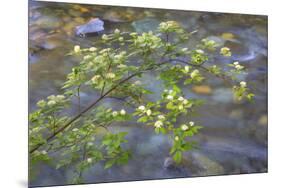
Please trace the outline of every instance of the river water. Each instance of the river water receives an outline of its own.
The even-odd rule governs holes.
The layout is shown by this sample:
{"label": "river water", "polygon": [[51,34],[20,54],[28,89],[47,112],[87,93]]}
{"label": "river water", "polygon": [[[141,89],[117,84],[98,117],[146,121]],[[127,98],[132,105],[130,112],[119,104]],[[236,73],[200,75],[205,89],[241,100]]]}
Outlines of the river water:
{"label": "river water", "polygon": [[[194,177],[199,176],[267,172],[267,43],[267,17],[261,16],[168,10],[147,9],[137,8],[71,4],[42,2],[36,2],[30,1],[29,44],[29,97],[30,111],[36,110],[36,102],[52,94],[61,94],[61,86],[72,66],[77,63],[77,59],[64,56],[76,45],[83,47],[89,47],[97,41],[100,37],[89,37],[83,38],[75,36],[74,30],[76,26],[84,24],[92,18],[98,18],[109,20],[112,24],[105,28],[106,33],[118,28],[122,31],[133,31],[142,32],[156,29],[157,25],[162,21],[173,20],[180,22],[188,31],[199,30],[194,39],[208,37],[232,48],[234,55],[231,60],[217,59],[219,64],[227,63],[237,60],[248,69],[248,73],[241,76],[241,79],[253,84],[253,88],[257,100],[253,103],[237,103],[233,101],[231,90],[218,80],[212,77],[209,78],[211,87],[205,86],[195,88],[183,87],[186,97],[203,98],[208,102],[199,110],[200,116],[193,119],[205,127],[194,140],[198,142],[200,149],[185,153],[183,165],[177,168],[163,168],[169,161],[169,147],[171,143],[164,135],[155,135],[152,129],[139,125],[114,124],[109,128],[113,131],[128,131],[129,146],[133,151],[133,156],[127,165],[114,167],[104,171],[102,164],[98,164],[82,175],[86,183],[92,183],[118,181],[125,181],[182,177]],[[51,165],[42,164],[37,167],[37,176],[29,183],[34,186],[47,185],[60,185],[69,183],[73,175],[71,169],[57,170]],[[159,96],[159,91],[163,89],[163,84],[156,80],[154,73],[149,73],[142,80],[146,87],[154,91],[154,95],[150,96],[152,100]],[[82,93],[82,102],[85,106],[93,97],[93,93]],[[121,104],[106,101],[108,105],[115,107]]]}

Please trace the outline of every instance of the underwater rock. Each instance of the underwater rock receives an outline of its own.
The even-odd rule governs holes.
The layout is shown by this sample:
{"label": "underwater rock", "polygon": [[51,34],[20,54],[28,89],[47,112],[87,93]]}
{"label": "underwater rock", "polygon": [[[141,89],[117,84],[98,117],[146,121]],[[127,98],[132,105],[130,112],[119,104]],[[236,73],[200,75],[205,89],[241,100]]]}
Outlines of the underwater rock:
{"label": "underwater rock", "polygon": [[89,22],[83,25],[77,26],[75,29],[75,34],[78,36],[85,37],[87,35],[97,35],[104,31],[104,21],[98,18],[92,18]]}
{"label": "underwater rock", "polygon": [[170,157],[166,157],[168,158],[165,158],[163,165],[164,168],[167,169],[171,169],[176,168],[176,164],[174,160]]}
{"label": "underwater rock", "polygon": [[212,160],[203,154],[202,154],[198,152],[193,152],[191,155],[193,165],[198,167],[200,169],[198,173],[200,174],[197,174],[201,176],[212,175],[219,175],[224,174],[224,169],[222,165],[221,165],[217,162],[213,160]]}
{"label": "underwater rock", "polygon": [[45,29],[54,29],[60,27],[62,24],[61,20],[57,19],[59,18],[47,16],[43,16],[39,18],[34,22],[34,26],[35,24],[38,28]]}
{"label": "underwater rock", "polygon": [[141,12],[141,11],[137,13],[133,10],[129,8],[125,9],[122,9],[122,11],[117,9],[107,10],[104,14],[102,18],[111,22],[130,22],[132,21],[140,18],[143,17],[143,12]]}
{"label": "underwater rock", "polygon": [[206,85],[199,85],[201,86],[196,86],[192,87],[192,91],[198,94],[208,95],[212,93],[212,88],[210,86]]}
{"label": "underwater rock", "polygon": [[266,126],[268,121],[268,119],[267,115],[263,115],[259,118],[258,123],[260,125]]}
{"label": "underwater rock", "polygon": [[160,22],[161,21],[159,21],[155,19],[150,18],[146,18],[146,19],[136,21],[132,23],[132,25],[137,33],[147,32],[152,31],[156,31]]}
{"label": "underwater rock", "polygon": [[227,88],[219,88],[215,90],[214,90],[212,98],[214,101],[222,103],[228,103],[232,101],[233,99],[233,94],[231,89]]}

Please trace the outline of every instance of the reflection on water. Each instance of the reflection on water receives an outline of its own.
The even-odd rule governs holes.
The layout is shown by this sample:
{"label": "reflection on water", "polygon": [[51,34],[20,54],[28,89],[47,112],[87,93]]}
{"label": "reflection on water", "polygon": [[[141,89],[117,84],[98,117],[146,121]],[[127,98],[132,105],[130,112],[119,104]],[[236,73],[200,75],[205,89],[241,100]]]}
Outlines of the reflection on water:
{"label": "reflection on water", "polygon": [[[171,144],[165,136],[155,135],[150,128],[134,125],[115,124],[110,128],[116,131],[124,130],[128,132],[129,147],[133,150],[133,157],[127,165],[104,170],[102,164],[98,164],[83,175],[87,183],[132,180],[198,176],[211,175],[262,172],[267,172],[267,18],[262,16],[237,15],[213,13],[190,12],[170,10],[162,10],[118,7],[78,5],[57,3],[31,2],[30,11],[29,35],[30,91],[30,111],[34,110],[37,101],[51,94],[57,94],[61,92],[61,86],[72,66],[79,61],[73,57],[64,56],[77,44],[85,48],[94,45],[100,36],[82,38],[75,36],[74,30],[76,26],[85,24],[92,18],[98,17],[106,21],[105,32],[109,32],[118,27],[123,31],[133,31],[140,32],[155,30],[157,24],[166,20],[174,20],[180,22],[188,31],[199,30],[194,39],[208,37],[221,44],[225,44],[233,49],[234,55],[232,60],[228,60],[217,57],[215,59],[218,64],[228,63],[237,59],[250,71],[245,75],[240,78],[252,82],[256,96],[256,103],[233,104],[231,90],[218,80],[210,77],[211,87],[190,88],[183,86],[187,97],[199,97],[207,100],[207,105],[198,110],[201,116],[193,119],[205,127],[199,136],[194,138],[200,145],[199,150],[188,152],[185,157],[184,164],[180,167],[166,168],[172,166],[170,159],[168,149]],[[30,183],[34,185],[50,185],[67,183],[73,175],[71,169],[65,170],[56,170],[52,166],[42,165],[36,170],[40,171],[37,178]],[[159,96],[158,92],[164,88],[159,81],[155,80],[153,74],[149,74],[142,79],[148,89],[155,91],[155,95],[150,96],[152,100]],[[86,104],[93,98],[92,94],[84,93],[82,102]],[[107,101],[112,106],[118,106],[118,104]],[[159,87],[155,88],[156,83]]]}

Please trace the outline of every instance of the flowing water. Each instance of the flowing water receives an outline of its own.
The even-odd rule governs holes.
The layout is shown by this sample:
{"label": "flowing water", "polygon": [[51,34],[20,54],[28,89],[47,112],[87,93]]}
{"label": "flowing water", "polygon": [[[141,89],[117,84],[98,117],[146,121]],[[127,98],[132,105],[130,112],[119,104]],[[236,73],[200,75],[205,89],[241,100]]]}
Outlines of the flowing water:
{"label": "flowing water", "polygon": [[[65,56],[76,45],[87,47],[94,45],[100,36],[82,38],[75,35],[74,27],[87,23],[91,18],[99,18],[107,20],[111,23],[104,28],[106,33],[118,28],[122,31],[133,31],[142,32],[156,29],[157,25],[162,21],[173,20],[180,22],[188,31],[199,30],[194,37],[198,39],[204,37],[208,37],[231,48],[234,54],[231,60],[216,58],[218,64],[228,63],[237,60],[248,69],[248,73],[241,76],[242,79],[252,83],[256,99],[255,103],[235,103],[230,89],[221,82],[213,77],[209,77],[211,87],[206,86],[194,88],[182,86],[187,97],[202,98],[207,101],[206,105],[198,110],[201,115],[192,119],[205,127],[195,139],[199,144],[199,149],[186,153],[182,167],[166,168],[172,162],[169,158],[169,147],[171,143],[166,136],[154,134],[153,129],[139,125],[116,124],[109,128],[114,131],[128,131],[129,146],[133,152],[133,156],[127,165],[114,167],[104,171],[102,164],[98,164],[82,175],[87,183],[122,181],[214,175],[248,173],[267,172],[267,17],[259,16],[168,10],[146,9],[136,8],[70,4],[41,2],[30,2],[29,41],[29,95],[30,111],[36,110],[36,102],[52,94],[61,94],[61,85],[64,81],[72,66],[78,63],[77,58]],[[31,181],[31,185],[52,185],[65,184],[71,181],[73,174],[72,170],[57,170],[51,165],[39,165],[36,171],[38,171],[37,178]],[[159,92],[164,88],[160,81],[156,81],[154,73],[149,73],[141,80],[147,87],[156,93],[150,96],[152,100],[159,97]],[[85,106],[95,97],[95,93],[82,93],[82,102]],[[106,101],[109,106],[120,108],[120,104],[112,101]]]}

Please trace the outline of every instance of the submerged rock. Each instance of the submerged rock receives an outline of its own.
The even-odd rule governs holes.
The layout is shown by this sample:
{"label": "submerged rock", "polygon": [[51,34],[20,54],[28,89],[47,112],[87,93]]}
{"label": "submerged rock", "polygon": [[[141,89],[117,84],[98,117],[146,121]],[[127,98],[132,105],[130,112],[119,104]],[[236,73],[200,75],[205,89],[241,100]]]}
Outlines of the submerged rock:
{"label": "submerged rock", "polygon": [[157,19],[148,18],[147,19],[139,20],[132,23],[132,25],[135,29],[135,31],[139,33],[152,31],[156,31],[160,22],[161,21],[155,20]]}
{"label": "submerged rock", "polygon": [[192,158],[192,162],[194,166],[197,166],[200,170],[198,173],[198,175],[202,176],[215,175],[220,175],[224,174],[224,169],[222,165],[221,165],[217,162],[213,160],[212,160],[205,155],[202,154],[198,152],[193,152],[191,158]]}
{"label": "submerged rock", "polygon": [[104,21],[98,18],[93,18],[87,23],[76,27],[75,30],[75,34],[78,36],[85,37],[87,35],[97,35],[104,31]]}
{"label": "submerged rock", "polygon": [[196,86],[192,87],[193,92],[197,93],[198,94],[208,95],[212,93],[212,88],[210,86],[206,85],[199,85],[201,86]]}

